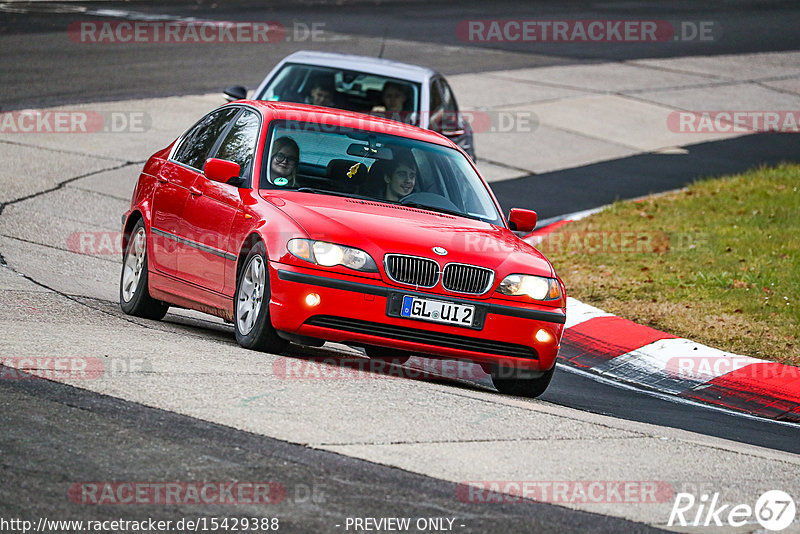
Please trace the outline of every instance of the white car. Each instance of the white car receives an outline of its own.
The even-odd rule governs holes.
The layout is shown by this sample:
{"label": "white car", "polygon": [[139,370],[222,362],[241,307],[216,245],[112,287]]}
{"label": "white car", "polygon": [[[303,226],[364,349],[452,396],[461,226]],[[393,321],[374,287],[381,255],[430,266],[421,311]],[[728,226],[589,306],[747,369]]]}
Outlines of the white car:
{"label": "white car", "polygon": [[[269,73],[256,90],[252,99],[313,104],[382,116],[435,131],[449,138],[475,159],[472,128],[460,113],[454,94],[443,75],[429,68],[377,58],[356,55],[309,51],[300,51],[287,56]],[[247,90],[242,86],[232,86],[225,90],[226,98],[230,101],[246,98]],[[386,103],[398,104],[402,104],[393,108]],[[329,98],[321,99],[326,94]]]}

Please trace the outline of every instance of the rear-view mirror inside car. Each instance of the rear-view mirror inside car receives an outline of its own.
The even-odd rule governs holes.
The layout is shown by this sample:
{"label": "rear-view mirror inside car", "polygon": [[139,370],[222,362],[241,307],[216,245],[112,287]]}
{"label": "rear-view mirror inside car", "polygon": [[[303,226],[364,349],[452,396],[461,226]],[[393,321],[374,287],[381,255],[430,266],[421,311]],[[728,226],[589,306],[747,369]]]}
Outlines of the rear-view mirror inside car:
{"label": "rear-view mirror inside car", "polygon": [[374,159],[378,159],[389,160],[393,159],[393,154],[391,148],[381,147],[371,147],[367,145],[357,143],[349,144],[347,151],[348,155],[359,157],[368,157]]}

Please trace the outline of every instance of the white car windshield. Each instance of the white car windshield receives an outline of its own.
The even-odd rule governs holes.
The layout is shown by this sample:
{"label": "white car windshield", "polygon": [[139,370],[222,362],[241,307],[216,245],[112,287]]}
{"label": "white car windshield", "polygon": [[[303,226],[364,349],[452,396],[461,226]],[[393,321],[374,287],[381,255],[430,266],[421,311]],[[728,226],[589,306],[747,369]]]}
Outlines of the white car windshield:
{"label": "white car windshield", "polygon": [[285,65],[256,98],[261,100],[291,102],[318,105],[372,114],[415,125],[419,123],[420,84],[408,81],[357,71],[291,63]]}
{"label": "white car windshield", "polygon": [[273,121],[264,152],[260,189],[291,189],[314,194],[333,194],[399,204],[486,221],[498,225],[503,225],[502,218],[486,186],[466,157],[456,149],[390,134],[356,129],[346,126],[294,121]]}

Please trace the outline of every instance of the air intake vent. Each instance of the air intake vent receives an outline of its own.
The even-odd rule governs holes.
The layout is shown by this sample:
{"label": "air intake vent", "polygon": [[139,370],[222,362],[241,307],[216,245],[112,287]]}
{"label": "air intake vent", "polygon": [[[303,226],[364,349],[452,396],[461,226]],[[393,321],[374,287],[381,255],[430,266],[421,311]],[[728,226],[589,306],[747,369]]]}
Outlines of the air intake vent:
{"label": "air intake vent", "polygon": [[313,316],[307,320],[305,324],[341,331],[380,337],[388,339],[417,342],[439,347],[463,350],[492,355],[538,360],[538,353],[530,347],[500,341],[442,333],[425,330],[364,321],[340,317],[328,316]]}
{"label": "air intake vent", "polygon": [[412,285],[419,287],[428,288],[435,286],[438,281],[440,273],[439,265],[433,260],[419,257],[393,254],[386,254],[385,259],[386,275],[395,282]]}
{"label": "air intake vent", "polygon": [[442,283],[443,287],[450,291],[469,294],[480,294],[484,293],[490,289],[494,280],[494,272],[486,268],[463,264],[451,263],[445,266],[443,274]]}

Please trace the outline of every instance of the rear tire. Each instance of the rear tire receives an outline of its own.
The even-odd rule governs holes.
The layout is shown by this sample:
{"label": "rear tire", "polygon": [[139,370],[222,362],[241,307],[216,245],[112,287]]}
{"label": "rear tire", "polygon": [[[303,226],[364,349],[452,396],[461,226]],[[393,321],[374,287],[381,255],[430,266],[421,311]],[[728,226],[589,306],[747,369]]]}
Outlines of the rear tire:
{"label": "rear tire", "polygon": [[239,279],[234,297],[234,324],[236,340],[239,345],[248,349],[276,353],[283,351],[287,347],[289,342],[279,337],[272,325],[269,315],[270,292],[269,287],[268,262],[264,245],[259,241],[248,253]]}
{"label": "rear tire", "polygon": [[555,365],[551,369],[543,373],[540,377],[532,378],[508,378],[509,372],[509,368],[495,367],[492,368],[492,381],[497,390],[501,393],[509,395],[535,398],[543,394],[551,382],[555,369]]}
{"label": "rear tire", "polygon": [[144,221],[140,219],[133,228],[123,258],[123,263],[120,281],[119,300],[121,308],[126,314],[149,319],[158,320],[163,319],[170,305],[152,298],[149,293],[148,270],[147,238]]}

